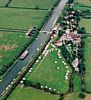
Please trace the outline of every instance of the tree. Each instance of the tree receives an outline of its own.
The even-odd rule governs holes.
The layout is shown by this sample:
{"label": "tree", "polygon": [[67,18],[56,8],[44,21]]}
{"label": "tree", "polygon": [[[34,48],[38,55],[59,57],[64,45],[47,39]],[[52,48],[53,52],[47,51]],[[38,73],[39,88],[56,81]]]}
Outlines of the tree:
{"label": "tree", "polygon": [[79,95],[80,98],[85,98],[85,95],[82,91]]}
{"label": "tree", "polygon": [[35,8],[37,11],[39,8],[37,4]]}
{"label": "tree", "polygon": [[73,3],[74,0],[68,0],[69,5],[70,4]]}
{"label": "tree", "polygon": [[63,34],[63,31],[61,30],[59,30],[58,35],[60,38]]}
{"label": "tree", "polygon": [[24,80],[23,82],[25,86],[32,86],[32,82],[27,80]]}
{"label": "tree", "polygon": [[36,83],[35,86],[35,88],[40,89],[41,87],[40,83]]}
{"label": "tree", "polygon": [[86,31],[84,27],[81,27],[78,31],[78,33],[82,34],[86,34]]}

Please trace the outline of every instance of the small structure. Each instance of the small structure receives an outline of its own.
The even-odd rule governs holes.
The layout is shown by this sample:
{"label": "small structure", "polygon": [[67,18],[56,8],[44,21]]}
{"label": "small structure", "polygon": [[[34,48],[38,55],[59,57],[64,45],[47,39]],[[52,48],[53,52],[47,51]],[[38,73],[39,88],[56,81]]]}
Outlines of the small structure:
{"label": "small structure", "polygon": [[78,66],[79,62],[78,58],[74,58],[76,59],[72,62],[72,64],[75,69],[75,71],[78,71]]}

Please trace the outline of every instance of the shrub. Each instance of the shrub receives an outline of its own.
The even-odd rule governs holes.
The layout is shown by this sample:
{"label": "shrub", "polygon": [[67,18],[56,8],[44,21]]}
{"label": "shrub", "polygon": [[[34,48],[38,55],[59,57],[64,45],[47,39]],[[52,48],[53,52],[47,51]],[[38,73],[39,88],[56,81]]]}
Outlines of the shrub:
{"label": "shrub", "polygon": [[82,92],[79,94],[80,99],[81,98],[85,98],[86,95]]}

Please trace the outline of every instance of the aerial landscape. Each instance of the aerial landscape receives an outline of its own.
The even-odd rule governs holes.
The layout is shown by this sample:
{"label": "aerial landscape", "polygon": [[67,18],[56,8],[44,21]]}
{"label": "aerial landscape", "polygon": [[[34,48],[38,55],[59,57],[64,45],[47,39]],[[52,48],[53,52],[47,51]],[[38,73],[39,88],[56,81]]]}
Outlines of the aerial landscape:
{"label": "aerial landscape", "polygon": [[90,64],[91,56],[91,0],[0,0],[0,100],[91,100],[91,62]]}

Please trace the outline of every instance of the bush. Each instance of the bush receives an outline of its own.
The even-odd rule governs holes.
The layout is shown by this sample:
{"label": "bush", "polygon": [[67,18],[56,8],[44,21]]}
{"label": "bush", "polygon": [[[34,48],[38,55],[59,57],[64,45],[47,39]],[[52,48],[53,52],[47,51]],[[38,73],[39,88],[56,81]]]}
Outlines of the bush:
{"label": "bush", "polygon": [[69,5],[70,4],[73,3],[74,0],[68,0]]}
{"label": "bush", "polygon": [[82,92],[79,94],[80,99],[81,98],[85,98],[86,95]]}
{"label": "bush", "polygon": [[32,86],[32,82],[27,80],[24,80],[23,82],[25,86]]}
{"label": "bush", "polygon": [[36,87],[34,88],[41,89],[41,87],[40,83],[36,83],[35,86]]}

